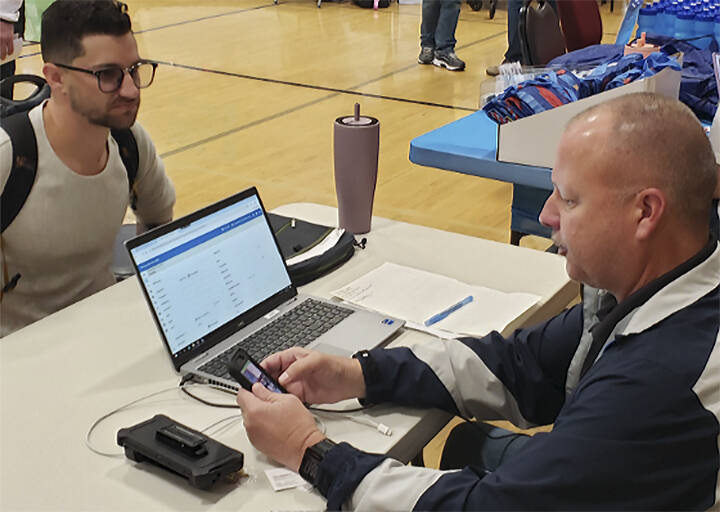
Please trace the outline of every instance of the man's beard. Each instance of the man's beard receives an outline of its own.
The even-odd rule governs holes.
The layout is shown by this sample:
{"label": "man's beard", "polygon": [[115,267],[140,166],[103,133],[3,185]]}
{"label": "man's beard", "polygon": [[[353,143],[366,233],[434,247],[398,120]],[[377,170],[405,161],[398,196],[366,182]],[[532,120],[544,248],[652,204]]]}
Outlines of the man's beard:
{"label": "man's beard", "polygon": [[[73,90],[71,90],[69,96],[71,107],[74,112],[86,118],[92,124],[105,127],[112,129],[126,129],[132,126],[135,122],[139,108],[140,99],[128,101],[117,98],[109,105],[107,109],[96,108],[86,105],[76,97]],[[130,112],[121,114],[112,114],[109,109],[121,105],[133,106]]]}

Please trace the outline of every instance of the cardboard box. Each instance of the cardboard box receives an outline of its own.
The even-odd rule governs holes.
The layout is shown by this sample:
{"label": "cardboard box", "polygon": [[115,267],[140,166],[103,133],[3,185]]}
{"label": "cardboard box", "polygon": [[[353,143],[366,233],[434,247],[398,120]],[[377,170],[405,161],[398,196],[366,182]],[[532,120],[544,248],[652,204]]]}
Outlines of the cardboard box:
{"label": "cardboard box", "polygon": [[502,161],[551,168],[554,164],[556,149],[567,122],[576,115],[589,107],[622,95],[637,92],[654,92],[678,99],[681,72],[666,68],[655,75],[567,104],[524,118],[498,126],[498,147],[497,160]]}

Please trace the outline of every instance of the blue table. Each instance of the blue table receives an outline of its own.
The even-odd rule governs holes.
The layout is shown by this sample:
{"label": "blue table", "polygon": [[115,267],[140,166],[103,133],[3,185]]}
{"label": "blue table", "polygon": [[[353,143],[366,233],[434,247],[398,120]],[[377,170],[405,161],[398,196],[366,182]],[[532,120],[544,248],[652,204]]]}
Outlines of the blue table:
{"label": "blue table", "polygon": [[552,191],[551,172],[549,168],[502,162],[497,160],[497,125],[482,110],[472,114],[417,137],[411,141],[409,157],[412,162],[421,165],[509,182],[513,184],[513,196],[511,210],[511,243],[517,245],[521,237],[527,234],[550,237],[550,230],[538,222],[538,217],[544,203]]}

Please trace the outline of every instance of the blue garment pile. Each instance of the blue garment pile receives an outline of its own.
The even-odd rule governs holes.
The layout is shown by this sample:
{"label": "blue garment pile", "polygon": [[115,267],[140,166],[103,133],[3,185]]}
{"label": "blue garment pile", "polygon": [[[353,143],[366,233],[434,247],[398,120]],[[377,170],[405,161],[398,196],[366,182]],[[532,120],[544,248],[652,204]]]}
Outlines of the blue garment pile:
{"label": "blue garment pile", "polygon": [[[648,34],[646,41],[660,46],[663,53],[671,55],[677,52],[683,52],[683,60],[681,81],[679,95],[679,100],[691,108],[700,120],[712,121],[718,102],[718,95],[712,61],[712,52],[718,51],[717,41],[711,41],[709,48],[701,50],[693,46],[690,41],[673,39],[668,37]],[[569,68],[576,69],[580,67],[585,68],[620,59],[623,53],[623,45],[600,44],[594,45],[559,56],[548,63],[549,67]]]}
{"label": "blue garment pile", "polygon": [[555,72],[549,72],[517,85],[509,87],[501,94],[496,96],[483,107],[488,116],[499,124],[502,124],[559,106],[579,99],[578,93],[579,87],[579,79],[572,73],[565,70],[559,70]]}
{"label": "blue garment pile", "polygon": [[632,54],[604,62],[583,78],[579,78],[569,70],[563,69],[546,73],[517,85],[509,87],[505,91],[488,102],[483,109],[489,117],[499,124],[503,124],[569,103],[655,74],[665,68],[680,70],[680,66],[674,59],[663,53],[657,52],[644,59],[640,54]]}

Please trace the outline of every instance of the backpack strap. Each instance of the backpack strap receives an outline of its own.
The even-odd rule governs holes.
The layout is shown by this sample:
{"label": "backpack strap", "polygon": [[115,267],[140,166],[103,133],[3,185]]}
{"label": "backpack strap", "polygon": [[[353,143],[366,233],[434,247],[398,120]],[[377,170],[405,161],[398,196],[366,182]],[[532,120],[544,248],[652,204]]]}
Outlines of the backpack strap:
{"label": "backpack strap", "polygon": [[32,188],[36,175],[38,159],[36,138],[27,110],[1,119],[0,125],[9,135],[12,145],[13,152],[11,169],[8,179],[0,196],[0,233],[4,232],[21,210]]}
{"label": "backpack strap", "polygon": [[[28,110],[0,119],[0,125],[10,137],[13,151],[11,168],[8,179],[0,195],[0,233],[4,232],[21,210],[29,195],[36,177],[38,161],[36,136],[30,120]],[[131,207],[135,210],[137,205],[137,196],[135,190],[135,182],[139,165],[139,153],[137,143],[130,129],[111,130],[112,135],[118,144],[121,158],[126,169],[129,184],[130,202]]]}
{"label": "backpack strap", "polygon": [[126,169],[129,185],[130,205],[134,212],[137,208],[137,196],[135,188],[135,181],[137,176],[139,165],[139,152],[137,142],[134,136],[129,128],[125,129],[112,129],[111,134],[113,138],[117,143],[119,147],[119,152],[123,163]]}

